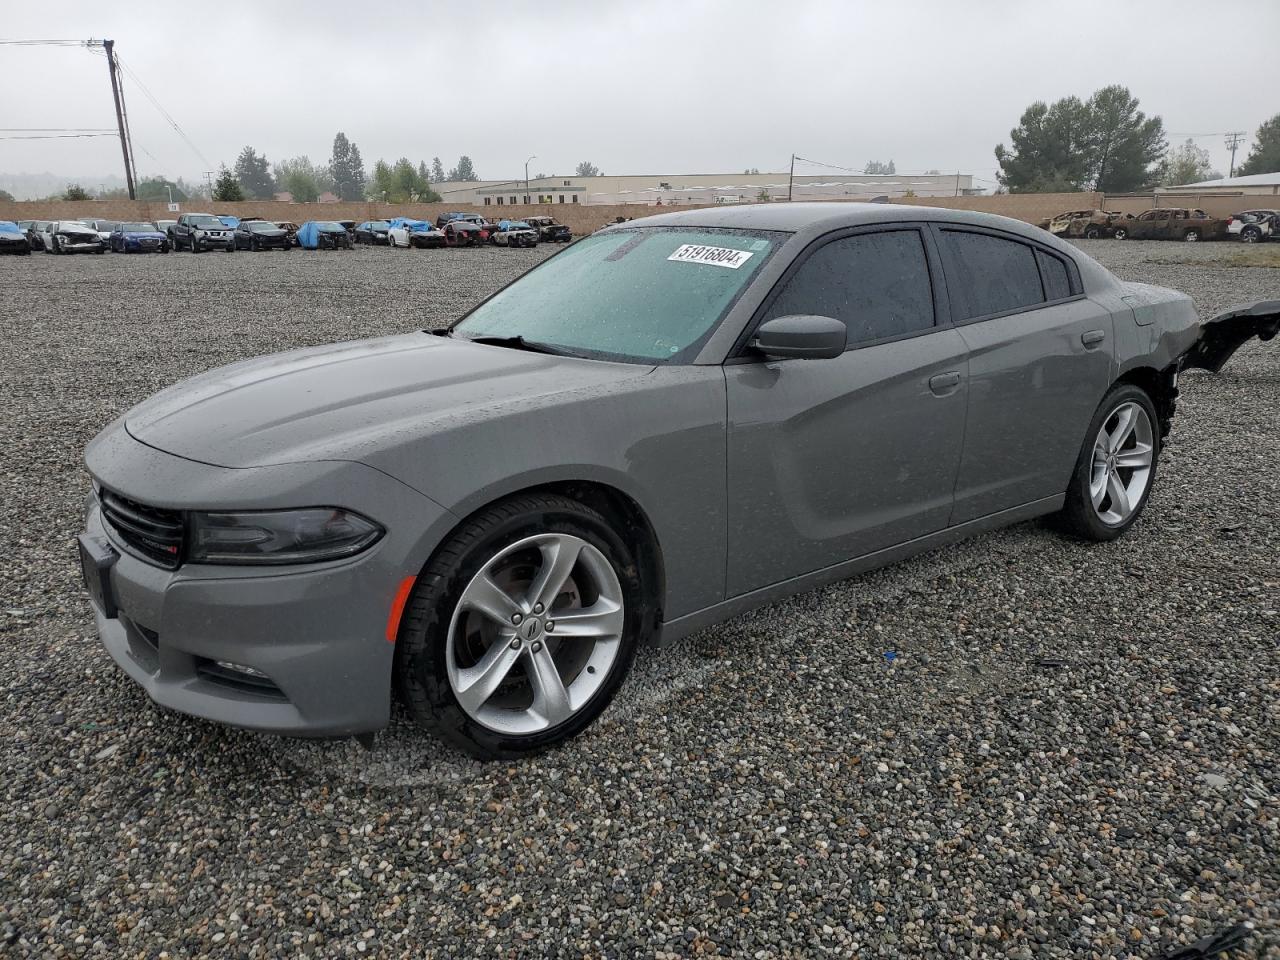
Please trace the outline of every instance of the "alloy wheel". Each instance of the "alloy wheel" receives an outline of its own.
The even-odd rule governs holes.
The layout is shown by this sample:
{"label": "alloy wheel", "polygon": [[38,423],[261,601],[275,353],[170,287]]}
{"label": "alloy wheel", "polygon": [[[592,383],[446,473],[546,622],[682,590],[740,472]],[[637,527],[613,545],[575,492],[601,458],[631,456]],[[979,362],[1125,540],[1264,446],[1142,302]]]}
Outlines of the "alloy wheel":
{"label": "alloy wheel", "polygon": [[604,684],[621,649],[625,622],[624,595],[618,576],[602,552],[588,541],[566,533],[545,533],[524,538],[503,549],[483,565],[464,590],[454,610],[447,637],[446,664],[450,688],[460,707],[477,723],[503,734],[533,735],[559,725],[583,708]]}
{"label": "alloy wheel", "polygon": [[1154,435],[1151,421],[1146,410],[1137,402],[1127,401],[1117,407],[1103,422],[1093,446],[1089,491],[1093,508],[1101,521],[1110,526],[1120,526],[1130,519],[1142,501],[1150,482],[1154,453]]}

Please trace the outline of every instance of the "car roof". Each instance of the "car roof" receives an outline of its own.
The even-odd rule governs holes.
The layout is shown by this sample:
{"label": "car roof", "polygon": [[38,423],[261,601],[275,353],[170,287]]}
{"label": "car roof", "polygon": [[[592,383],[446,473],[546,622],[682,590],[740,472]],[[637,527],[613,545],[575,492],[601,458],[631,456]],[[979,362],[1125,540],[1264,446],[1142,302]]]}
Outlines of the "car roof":
{"label": "car roof", "polygon": [[791,202],[717,206],[649,216],[617,225],[618,230],[643,226],[696,226],[781,231],[797,233],[824,233],[830,230],[870,224],[909,221],[934,221],[990,227],[1039,239],[1044,232],[1025,222],[987,213],[946,208],[903,204],[848,202]]}

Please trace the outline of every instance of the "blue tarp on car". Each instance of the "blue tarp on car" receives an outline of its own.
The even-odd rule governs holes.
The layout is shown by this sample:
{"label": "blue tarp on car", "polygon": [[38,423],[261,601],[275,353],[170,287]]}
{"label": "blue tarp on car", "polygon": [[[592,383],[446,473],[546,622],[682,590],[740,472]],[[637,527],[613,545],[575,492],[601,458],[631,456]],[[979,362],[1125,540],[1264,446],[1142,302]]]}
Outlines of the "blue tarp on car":
{"label": "blue tarp on car", "polygon": [[[314,221],[307,221],[297,230],[297,238],[301,247],[307,249],[317,249],[319,245],[319,237],[322,225],[330,225],[331,221],[318,222]],[[336,230],[328,230],[323,232],[345,235],[346,231],[339,226]]]}
{"label": "blue tarp on car", "polygon": [[16,223],[9,221],[4,221],[0,220],[0,233],[13,233],[25,235],[25,232],[18,227]]}
{"label": "blue tarp on car", "polygon": [[411,232],[434,229],[433,225],[429,221],[419,220],[402,217],[397,217],[388,221],[391,229],[395,229],[404,226]]}
{"label": "blue tarp on car", "polygon": [[220,215],[216,218],[221,221],[224,226],[234,229],[238,227],[241,221],[238,217],[227,215]]}

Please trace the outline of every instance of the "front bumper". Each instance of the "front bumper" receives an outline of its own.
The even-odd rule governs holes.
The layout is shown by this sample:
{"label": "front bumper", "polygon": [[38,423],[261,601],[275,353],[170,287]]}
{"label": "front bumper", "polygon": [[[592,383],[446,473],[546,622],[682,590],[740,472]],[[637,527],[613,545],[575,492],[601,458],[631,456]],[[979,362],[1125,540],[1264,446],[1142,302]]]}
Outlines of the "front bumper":
{"label": "front bumper", "polygon": [[95,253],[101,250],[105,249],[105,244],[98,240],[77,242],[69,240],[65,237],[58,239],[58,249],[63,253]]}
{"label": "front bumper", "polygon": [[[188,461],[140,444],[117,425],[91,443],[87,459],[96,482],[133,499],[173,509],[227,507],[229,496],[251,508],[279,507],[281,493],[293,503],[339,503],[378,519],[388,531],[378,543],[355,558],[314,564],[267,567],[186,564],[169,571],[141,558],[105,521],[95,498],[87,511],[85,534],[119,554],[107,575],[118,615],[112,617],[91,601],[100,639],[116,663],[159,705],[196,717],[262,731],[309,736],[340,736],[380,729],[389,720],[394,643],[387,640],[388,620],[399,585],[422,569],[434,540],[453,523],[450,515],[427,498],[386,475],[356,463],[332,462],[232,470]],[[248,666],[265,675],[265,680],[218,667],[219,661]],[[253,496],[253,490],[274,490],[269,496]]]}
{"label": "front bumper", "polygon": [[167,247],[167,240],[158,238],[126,238],[123,243],[123,249],[128,252],[134,251],[147,252],[159,252],[162,248]]}
{"label": "front bumper", "polygon": [[206,233],[195,234],[194,240],[202,246],[208,246],[225,247],[234,243],[233,235],[229,232],[213,233]]}

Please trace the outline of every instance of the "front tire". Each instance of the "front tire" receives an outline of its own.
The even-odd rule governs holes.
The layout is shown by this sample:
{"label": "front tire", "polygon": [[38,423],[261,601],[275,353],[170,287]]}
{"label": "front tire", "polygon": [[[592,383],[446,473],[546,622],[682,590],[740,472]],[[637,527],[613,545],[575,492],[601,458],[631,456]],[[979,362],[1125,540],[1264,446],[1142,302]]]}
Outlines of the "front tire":
{"label": "front tire", "polygon": [[1259,242],[1262,238],[1261,230],[1255,226],[1247,226],[1241,232],[1241,242],[1248,243],[1254,243]]}
{"label": "front tire", "polygon": [[1128,238],[1128,230],[1123,227],[1117,227],[1113,233],[1113,238],[1119,240],[1124,240]]}
{"label": "front tire", "polygon": [[1184,242],[1198,242],[1200,239],[1200,232],[1196,229],[1188,229],[1183,238]]}
{"label": "front tire", "polygon": [[1102,231],[1097,225],[1090,225],[1084,230],[1084,239],[1094,240],[1102,238]]}
{"label": "front tire", "polygon": [[1117,384],[1105,397],[1091,421],[1068,490],[1060,518],[1067,531],[1083,539],[1095,541],[1113,541],[1129,529],[1144,510],[1155,480],[1161,443],[1158,414],[1150,397],[1142,388],[1132,384]]}
{"label": "front tire", "polygon": [[633,553],[600,513],[567,497],[532,493],[501,502],[468,520],[437,553],[417,580],[396,641],[396,679],[401,699],[416,722],[448,743],[484,759],[513,758],[540,751],[577,735],[595,720],[612,699],[629,670],[641,630],[642,587]]}

